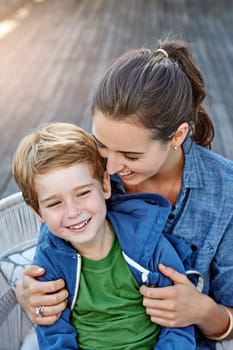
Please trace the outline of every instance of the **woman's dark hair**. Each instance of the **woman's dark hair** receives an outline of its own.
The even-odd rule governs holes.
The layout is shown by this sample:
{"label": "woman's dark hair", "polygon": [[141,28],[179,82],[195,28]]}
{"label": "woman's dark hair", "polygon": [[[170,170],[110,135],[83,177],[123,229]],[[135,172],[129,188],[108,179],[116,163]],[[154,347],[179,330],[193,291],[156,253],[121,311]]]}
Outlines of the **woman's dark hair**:
{"label": "woman's dark hair", "polygon": [[194,60],[185,42],[174,40],[160,41],[154,50],[143,48],[129,51],[118,58],[107,71],[104,75],[98,86],[93,99],[92,112],[99,110],[106,116],[112,119],[125,121],[139,124],[147,129],[150,129],[154,140],[159,140],[166,142],[173,137],[177,129],[183,122],[187,122],[190,127],[190,134],[193,141],[198,144],[210,148],[214,135],[214,127],[203,104],[207,94],[203,77]]}

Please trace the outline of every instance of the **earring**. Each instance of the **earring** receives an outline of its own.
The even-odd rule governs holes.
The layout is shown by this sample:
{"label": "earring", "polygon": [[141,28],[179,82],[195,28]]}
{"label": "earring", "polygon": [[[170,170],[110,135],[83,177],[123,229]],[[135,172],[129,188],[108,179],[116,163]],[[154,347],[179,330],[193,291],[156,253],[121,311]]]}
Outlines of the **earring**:
{"label": "earring", "polygon": [[172,148],[176,151],[177,150],[177,146],[175,146]]}

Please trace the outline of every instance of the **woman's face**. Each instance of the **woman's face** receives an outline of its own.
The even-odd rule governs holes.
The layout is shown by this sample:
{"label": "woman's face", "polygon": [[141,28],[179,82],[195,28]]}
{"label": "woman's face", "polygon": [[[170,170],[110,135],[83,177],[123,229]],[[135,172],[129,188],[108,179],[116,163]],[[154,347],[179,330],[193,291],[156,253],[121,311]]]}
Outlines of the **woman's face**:
{"label": "woman's face", "polygon": [[122,180],[125,185],[134,186],[143,182],[157,174],[162,174],[169,170],[170,158],[172,158],[172,151],[171,141],[165,144],[158,141],[151,140],[151,136],[150,131],[138,125],[133,125],[132,123],[109,119],[101,112],[97,110],[94,114],[92,133],[96,140],[99,151],[102,157],[107,158],[107,170],[110,175],[117,174]]}

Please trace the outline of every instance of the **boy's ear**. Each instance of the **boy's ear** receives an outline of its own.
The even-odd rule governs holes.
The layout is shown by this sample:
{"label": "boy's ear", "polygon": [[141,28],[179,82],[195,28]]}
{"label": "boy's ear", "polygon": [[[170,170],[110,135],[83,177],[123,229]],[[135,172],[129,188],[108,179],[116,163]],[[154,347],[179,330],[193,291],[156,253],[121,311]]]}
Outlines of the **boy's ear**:
{"label": "boy's ear", "polygon": [[108,171],[105,171],[103,179],[103,188],[105,199],[109,199],[111,196],[111,188],[110,175],[106,172]]}
{"label": "boy's ear", "polygon": [[36,210],[31,207],[31,211],[32,210],[34,214],[41,223],[44,223],[45,222],[41,216],[37,211],[34,211]]}

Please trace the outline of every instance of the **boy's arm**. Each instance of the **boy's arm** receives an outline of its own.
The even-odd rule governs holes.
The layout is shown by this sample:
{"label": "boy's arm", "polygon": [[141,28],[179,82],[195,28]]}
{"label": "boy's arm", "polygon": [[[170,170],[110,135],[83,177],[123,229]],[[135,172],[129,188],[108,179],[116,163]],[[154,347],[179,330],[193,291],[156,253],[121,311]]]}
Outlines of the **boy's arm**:
{"label": "boy's arm", "polygon": [[[39,281],[38,278],[46,273],[45,269],[42,268],[39,261],[34,260],[34,265],[37,261],[37,267],[36,265],[31,266],[24,270],[23,276],[22,280],[17,283],[16,290],[16,296],[18,301],[26,312],[33,324],[50,325],[57,321],[60,316],[62,311],[66,308],[68,297],[68,292],[65,286],[65,281],[56,277],[50,280],[46,279]],[[41,223],[37,246],[38,247],[48,234],[48,230],[47,225]],[[44,316],[42,317],[35,314],[35,309],[41,305],[46,305]]]}
{"label": "boy's arm", "polygon": [[[155,348],[157,350],[195,350],[196,348],[195,333],[194,326],[190,326],[178,328],[173,328],[165,327],[161,326],[161,329],[159,338]],[[157,255],[157,262],[171,267],[180,272],[185,274],[185,270],[180,258],[174,248],[168,240],[162,235],[155,253],[155,258]],[[169,279],[160,273],[159,274],[159,279],[157,287],[165,287],[171,285],[172,283]],[[155,266],[156,271],[159,266]]]}
{"label": "boy's arm", "polygon": [[58,321],[50,326],[44,326],[38,325],[36,328],[37,336],[40,349],[47,350],[53,350],[70,349],[75,350],[79,349],[77,338],[77,332],[75,328],[71,325],[70,321],[70,317],[71,311],[67,307],[63,312],[61,316]]}
{"label": "boy's arm", "polygon": [[188,327],[178,328],[173,328],[161,327],[160,335],[157,343],[155,347],[156,350],[194,350],[196,349],[196,343],[195,338],[194,327],[192,326],[186,326]]}
{"label": "boy's arm", "polygon": [[40,349],[47,350],[53,350],[70,349],[75,350],[79,349],[77,338],[77,332],[70,322],[70,318],[71,312],[70,308],[66,307],[66,308],[62,313],[60,318],[56,322],[49,326],[37,325],[36,329],[39,346]]}
{"label": "boy's arm", "polygon": [[[47,350],[76,349],[79,349],[77,341],[77,331],[71,324],[70,320],[71,312],[70,307],[66,307],[57,321],[49,326],[45,325],[38,325],[36,328],[37,335],[40,349]],[[50,255],[38,245],[33,263],[42,266],[46,268],[46,273],[38,278],[41,282],[47,281],[56,280],[63,275],[62,271],[59,271],[59,264],[58,266],[52,257],[50,260]]]}

